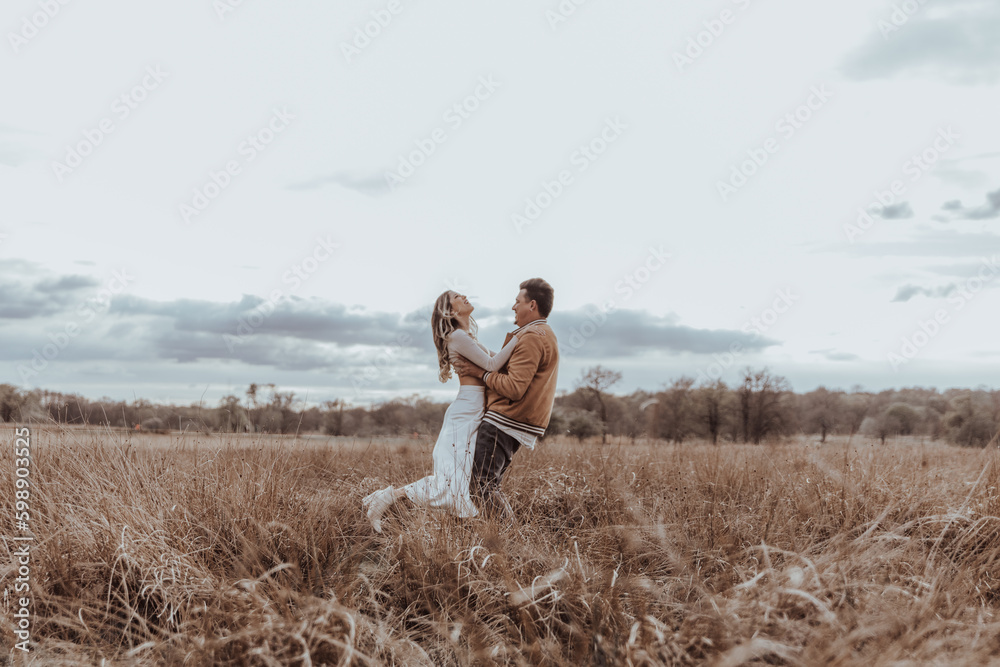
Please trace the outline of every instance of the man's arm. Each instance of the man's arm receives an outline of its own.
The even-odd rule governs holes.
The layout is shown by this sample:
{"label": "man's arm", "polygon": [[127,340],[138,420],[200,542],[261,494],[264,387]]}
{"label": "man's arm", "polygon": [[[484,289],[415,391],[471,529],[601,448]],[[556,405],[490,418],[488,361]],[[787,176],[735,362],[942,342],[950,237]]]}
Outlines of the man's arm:
{"label": "man's arm", "polygon": [[529,386],[540,365],[543,349],[538,335],[525,335],[515,348],[507,366],[507,372],[486,372],[483,376],[483,380],[489,388],[509,400],[516,401],[521,399]]}
{"label": "man's arm", "polygon": [[486,370],[462,356],[457,354],[451,356],[450,361],[456,372],[461,376],[469,376],[482,377]]}

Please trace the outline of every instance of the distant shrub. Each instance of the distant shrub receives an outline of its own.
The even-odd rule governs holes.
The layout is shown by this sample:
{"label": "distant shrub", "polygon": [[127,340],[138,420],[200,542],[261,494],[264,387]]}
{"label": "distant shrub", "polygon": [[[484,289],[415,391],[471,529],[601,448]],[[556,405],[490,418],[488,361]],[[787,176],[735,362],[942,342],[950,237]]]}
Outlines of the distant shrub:
{"label": "distant shrub", "polygon": [[921,420],[921,415],[919,411],[908,404],[902,403],[895,403],[886,409],[884,416],[889,432],[898,435],[911,435],[914,431]]}
{"label": "distant shrub", "polygon": [[985,447],[995,436],[998,430],[992,419],[985,415],[974,415],[964,419],[956,420],[962,422],[953,429],[951,438],[954,443],[962,446],[973,447]]}
{"label": "distant shrub", "polygon": [[991,394],[981,391],[965,391],[954,397],[950,404],[950,411],[946,416],[949,439],[956,444],[969,447],[984,447],[994,439],[1000,429],[999,406],[993,402],[998,397],[995,392]]}
{"label": "distant shrub", "polygon": [[168,431],[167,427],[163,420],[157,417],[151,417],[141,422],[141,430],[156,433],[167,433]]}
{"label": "distant shrub", "polygon": [[602,425],[598,417],[591,412],[579,411],[570,417],[567,424],[567,433],[571,435],[581,442],[586,438],[599,435],[603,432]]}

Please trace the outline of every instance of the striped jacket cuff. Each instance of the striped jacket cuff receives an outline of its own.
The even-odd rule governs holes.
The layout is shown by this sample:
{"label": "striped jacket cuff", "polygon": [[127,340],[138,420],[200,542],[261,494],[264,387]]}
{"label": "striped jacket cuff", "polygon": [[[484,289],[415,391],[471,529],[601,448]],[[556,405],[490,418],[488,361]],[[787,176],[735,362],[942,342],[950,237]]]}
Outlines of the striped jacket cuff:
{"label": "striped jacket cuff", "polygon": [[499,427],[503,427],[531,434],[537,436],[543,436],[546,429],[536,426],[517,421],[507,416],[494,411],[488,411],[485,415],[483,420],[491,423]]}

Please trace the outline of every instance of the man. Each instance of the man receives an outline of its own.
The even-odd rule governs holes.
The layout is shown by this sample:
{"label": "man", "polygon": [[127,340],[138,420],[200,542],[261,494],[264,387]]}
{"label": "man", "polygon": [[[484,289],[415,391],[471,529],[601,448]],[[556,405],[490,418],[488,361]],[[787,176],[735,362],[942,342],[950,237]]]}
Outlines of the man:
{"label": "man", "polygon": [[508,519],[514,517],[509,503],[500,491],[502,478],[514,454],[522,445],[532,449],[549,423],[555,395],[559,356],[556,337],[546,321],[553,305],[554,290],[545,280],[534,278],[521,283],[513,308],[517,330],[507,334],[504,344],[516,333],[519,339],[507,364],[498,372],[487,372],[463,358],[458,357],[454,366],[461,375],[480,375],[486,384],[486,412],[477,435],[472,474],[472,491],[485,513]]}

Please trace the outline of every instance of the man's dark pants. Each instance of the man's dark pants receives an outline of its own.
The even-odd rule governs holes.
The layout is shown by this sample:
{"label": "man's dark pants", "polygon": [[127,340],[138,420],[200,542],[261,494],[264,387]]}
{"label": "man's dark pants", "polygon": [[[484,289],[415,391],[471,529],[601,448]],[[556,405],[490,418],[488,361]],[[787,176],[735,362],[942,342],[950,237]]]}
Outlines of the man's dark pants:
{"label": "man's dark pants", "polygon": [[480,510],[492,518],[513,519],[513,512],[507,500],[500,490],[502,478],[520,444],[517,440],[494,425],[484,421],[479,427],[474,454],[471,488],[472,494],[478,498]]}

